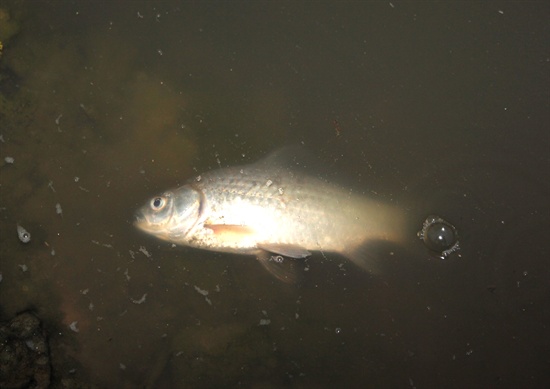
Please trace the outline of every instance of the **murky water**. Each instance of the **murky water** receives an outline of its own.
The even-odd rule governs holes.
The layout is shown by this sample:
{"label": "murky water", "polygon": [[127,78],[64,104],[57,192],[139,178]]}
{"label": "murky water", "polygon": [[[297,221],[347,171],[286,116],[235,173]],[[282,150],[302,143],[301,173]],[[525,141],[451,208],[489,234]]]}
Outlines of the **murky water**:
{"label": "murky water", "polygon": [[[51,2],[1,2],[0,115],[0,310],[3,320],[30,308],[47,324],[56,374],[105,387],[472,387],[542,387],[550,384],[550,241],[550,183],[548,5],[542,2],[470,4],[390,3],[226,3],[56,3]],[[285,285],[272,278],[253,258],[172,247],[137,232],[131,224],[133,212],[153,192],[179,185],[195,174],[213,168],[253,161],[282,145],[301,143],[327,161],[326,171],[334,180],[408,210],[410,237],[406,247],[393,247],[381,275],[368,275],[337,255],[312,255],[299,285]],[[462,251],[443,261],[431,257],[416,234],[428,214],[439,214],[458,228]],[[18,223],[32,234],[31,243],[21,243],[16,233]]]}

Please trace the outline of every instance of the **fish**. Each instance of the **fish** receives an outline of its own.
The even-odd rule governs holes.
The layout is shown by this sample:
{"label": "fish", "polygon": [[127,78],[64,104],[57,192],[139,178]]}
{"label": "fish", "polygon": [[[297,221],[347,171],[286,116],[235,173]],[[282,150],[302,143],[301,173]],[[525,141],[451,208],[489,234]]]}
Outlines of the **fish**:
{"label": "fish", "polygon": [[404,238],[404,211],[396,206],[361,195],[306,172],[296,158],[290,157],[285,151],[273,153],[261,160],[252,164],[215,169],[190,179],[182,186],[155,195],[136,212],[134,224],[139,229],[159,239],[183,246],[220,252],[254,255],[267,270],[281,281],[292,283],[296,279],[294,270],[280,265],[286,258],[300,259],[309,257],[313,251],[337,253],[349,259],[363,269],[376,273],[378,269],[376,259],[365,250],[369,242],[381,241],[399,244]]}

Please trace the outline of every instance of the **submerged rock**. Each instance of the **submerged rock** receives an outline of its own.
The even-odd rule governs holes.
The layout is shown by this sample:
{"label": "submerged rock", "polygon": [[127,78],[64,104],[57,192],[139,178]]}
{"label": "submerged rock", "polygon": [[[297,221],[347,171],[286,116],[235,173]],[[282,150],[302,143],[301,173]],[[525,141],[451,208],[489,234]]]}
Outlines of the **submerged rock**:
{"label": "submerged rock", "polygon": [[8,322],[3,323],[0,327],[0,388],[49,388],[51,371],[49,349],[45,332],[42,328],[40,320],[31,313],[25,312],[18,315]]}

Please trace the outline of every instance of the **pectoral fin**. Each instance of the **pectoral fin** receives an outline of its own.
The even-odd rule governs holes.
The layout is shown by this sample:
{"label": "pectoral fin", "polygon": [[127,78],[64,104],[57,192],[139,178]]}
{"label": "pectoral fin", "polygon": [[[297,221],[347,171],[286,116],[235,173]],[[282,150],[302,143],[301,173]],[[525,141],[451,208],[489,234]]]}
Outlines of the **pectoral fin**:
{"label": "pectoral fin", "polygon": [[262,250],[257,254],[257,258],[264,268],[280,281],[291,284],[296,283],[297,280],[296,261],[292,259],[286,258],[286,259],[279,255],[272,255],[267,252]]}
{"label": "pectoral fin", "polygon": [[244,238],[252,235],[256,232],[253,229],[247,226],[238,225],[220,224],[205,224],[204,227],[212,230],[215,235],[231,238]]}
{"label": "pectoral fin", "polygon": [[[371,240],[373,241],[368,241],[342,254],[352,261],[356,265],[374,275],[379,275],[383,273],[384,267],[388,265],[391,262],[392,258],[398,258],[401,256],[396,254],[400,248],[399,246],[384,240]],[[407,255],[401,255],[405,257]]]}
{"label": "pectoral fin", "polygon": [[305,258],[311,255],[309,251],[304,248],[300,246],[287,244],[275,244],[263,243],[258,245],[258,247],[266,251],[281,255],[286,257],[295,258]]}

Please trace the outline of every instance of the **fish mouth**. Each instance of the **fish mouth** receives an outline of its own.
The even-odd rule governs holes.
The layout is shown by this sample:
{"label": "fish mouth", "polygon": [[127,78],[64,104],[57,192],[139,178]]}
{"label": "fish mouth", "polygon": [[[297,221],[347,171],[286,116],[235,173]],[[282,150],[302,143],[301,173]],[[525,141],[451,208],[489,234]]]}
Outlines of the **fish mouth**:
{"label": "fish mouth", "polygon": [[133,225],[142,230],[146,230],[146,226],[148,225],[147,220],[143,213],[140,211],[139,211],[134,214],[134,218]]}
{"label": "fish mouth", "polygon": [[136,228],[144,232],[158,237],[162,237],[166,233],[164,225],[160,225],[152,223],[148,220],[144,213],[139,211],[134,214],[134,221],[133,223]]}

